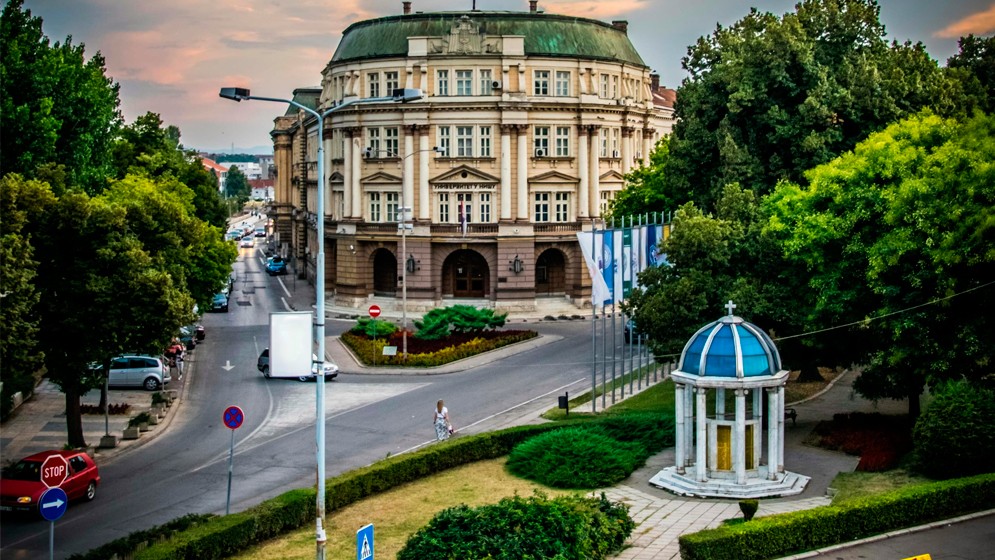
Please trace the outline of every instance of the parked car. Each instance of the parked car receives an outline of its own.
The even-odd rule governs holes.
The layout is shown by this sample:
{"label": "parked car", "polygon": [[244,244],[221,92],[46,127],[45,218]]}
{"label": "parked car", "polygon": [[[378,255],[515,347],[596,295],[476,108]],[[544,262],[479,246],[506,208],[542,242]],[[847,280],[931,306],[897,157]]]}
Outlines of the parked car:
{"label": "parked car", "polygon": [[[269,352],[267,347],[261,353],[257,360],[257,368],[266,378],[270,378],[269,363]],[[323,363],[325,380],[327,381],[337,378],[339,367],[331,362],[327,361]],[[303,382],[315,379],[317,376],[317,356],[313,354],[312,358],[311,374],[297,377],[299,381]]]}
{"label": "parked car", "polygon": [[212,311],[221,311],[228,312],[229,304],[229,298],[227,294],[223,293],[219,293],[214,296],[212,303]]}
{"label": "parked car", "polygon": [[187,325],[185,326],[181,326],[177,336],[187,350],[192,350],[196,348],[198,342],[204,340],[206,336],[206,329],[201,325]]}
{"label": "parked car", "polygon": [[266,272],[270,275],[283,275],[287,274],[287,262],[279,256],[273,256],[268,259],[266,263]]}
{"label": "parked car", "polygon": [[41,466],[50,455],[62,455],[69,464],[69,475],[60,487],[67,495],[70,502],[81,499],[89,501],[94,498],[101,479],[96,464],[85,452],[80,451],[51,450],[30,455],[4,468],[0,474],[0,512],[20,512],[39,513],[38,507],[42,494],[48,489],[41,481]]}
{"label": "parked car", "polygon": [[[125,387],[141,387],[150,391],[158,390],[171,381],[171,376],[168,363],[163,357],[144,355],[123,355],[111,360],[107,385]],[[90,367],[94,369],[99,369],[101,365],[93,363]]]}
{"label": "parked car", "polygon": [[241,239],[240,247],[245,248],[250,248],[254,247],[254,238],[248,235]]}

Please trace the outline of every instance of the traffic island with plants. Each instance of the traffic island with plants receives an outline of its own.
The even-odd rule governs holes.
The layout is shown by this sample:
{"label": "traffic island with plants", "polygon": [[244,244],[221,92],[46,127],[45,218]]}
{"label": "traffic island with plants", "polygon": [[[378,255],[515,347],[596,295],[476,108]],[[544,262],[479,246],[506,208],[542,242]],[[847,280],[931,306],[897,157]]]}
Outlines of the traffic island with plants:
{"label": "traffic island with plants", "polygon": [[[464,305],[456,305],[444,308],[435,309],[426,314],[421,321],[413,321],[417,331],[407,333],[407,360],[402,356],[403,333],[395,324],[385,320],[361,318],[351,330],[341,335],[341,340],[365,366],[383,366],[431,367],[438,366],[536,337],[539,333],[529,330],[499,330],[505,323],[506,315],[494,315],[493,309],[481,309]],[[397,349],[395,355],[384,355],[384,348],[389,346]]]}

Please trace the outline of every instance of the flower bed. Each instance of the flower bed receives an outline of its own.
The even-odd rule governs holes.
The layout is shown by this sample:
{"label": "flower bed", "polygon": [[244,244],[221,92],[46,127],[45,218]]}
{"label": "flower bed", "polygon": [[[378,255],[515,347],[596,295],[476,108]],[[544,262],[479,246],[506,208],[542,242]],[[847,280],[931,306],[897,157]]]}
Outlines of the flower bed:
{"label": "flower bed", "polygon": [[[419,340],[408,333],[408,357],[406,363],[400,353],[403,345],[402,332],[398,331],[385,338],[373,338],[363,334],[348,332],[342,334],[341,339],[355,354],[360,361],[367,365],[401,365],[419,367],[429,367],[441,365],[539,336],[535,331],[521,330],[485,330],[477,332],[453,334],[442,340]],[[383,356],[384,346],[396,346],[399,352],[394,356]]]}
{"label": "flower bed", "polygon": [[814,443],[821,447],[861,456],[856,471],[877,472],[887,470],[897,465],[901,457],[912,449],[911,430],[907,417],[903,416],[888,416],[877,413],[849,413],[834,415],[833,422],[821,422],[814,431],[815,439]]}

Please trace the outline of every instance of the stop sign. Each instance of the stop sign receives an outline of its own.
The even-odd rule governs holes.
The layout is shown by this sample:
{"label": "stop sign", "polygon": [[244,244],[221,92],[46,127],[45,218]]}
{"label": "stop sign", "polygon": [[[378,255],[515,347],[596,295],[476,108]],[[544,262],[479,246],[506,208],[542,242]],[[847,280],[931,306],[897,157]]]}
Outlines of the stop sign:
{"label": "stop sign", "polygon": [[60,486],[68,477],[68,462],[62,455],[51,455],[42,463],[41,472],[41,482],[48,488],[55,488]]}
{"label": "stop sign", "polygon": [[369,309],[369,315],[373,318],[374,318],[378,317],[381,313],[381,308],[377,305],[371,305]]}

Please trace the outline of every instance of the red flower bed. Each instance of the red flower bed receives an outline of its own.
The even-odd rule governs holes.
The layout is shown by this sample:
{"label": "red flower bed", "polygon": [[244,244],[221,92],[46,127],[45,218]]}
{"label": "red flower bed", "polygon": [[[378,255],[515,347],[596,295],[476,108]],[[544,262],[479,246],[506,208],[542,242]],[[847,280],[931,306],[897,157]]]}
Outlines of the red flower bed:
{"label": "red flower bed", "polygon": [[816,427],[817,444],[821,447],[861,456],[856,470],[870,472],[887,470],[896,466],[901,457],[912,449],[911,425],[906,416],[887,416],[877,413],[835,414],[832,422],[822,422]]}

